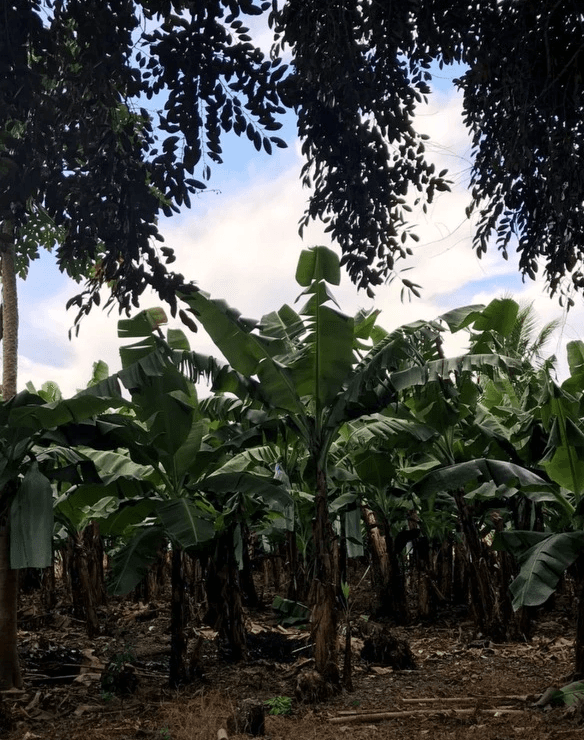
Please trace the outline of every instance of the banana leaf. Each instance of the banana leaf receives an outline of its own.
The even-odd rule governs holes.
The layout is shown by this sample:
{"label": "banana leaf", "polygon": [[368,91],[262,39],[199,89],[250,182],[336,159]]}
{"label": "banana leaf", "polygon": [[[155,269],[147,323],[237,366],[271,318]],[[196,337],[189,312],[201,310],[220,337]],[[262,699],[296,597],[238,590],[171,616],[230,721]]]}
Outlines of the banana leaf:
{"label": "banana leaf", "polygon": [[150,565],[155,559],[158,546],[164,538],[164,529],[160,526],[149,525],[137,530],[131,540],[110,558],[111,577],[108,584],[109,591],[115,595],[124,595],[136,587],[148,571]]}
{"label": "banana leaf", "polygon": [[426,497],[441,491],[450,491],[463,488],[469,483],[475,481],[479,482],[492,481],[497,485],[514,483],[523,486],[536,487],[542,491],[549,491],[553,488],[548,482],[533,472],[515,464],[505,461],[480,458],[475,460],[464,462],[433,470],[415,484],[415,490],[421,496]]}
{"label": "banana leaf", "polygon": [[519,559],[521,567],[519,574],[511,584],[510,589],[513,599],[513,608],[516,610],[523,606],[537,606],[543,604],[556,590],[559,580],[568,567],[574,562],[584,547],[584,531],[551,534],[543,538],[527,550]]}
{"label": "banana leaf", "polygon": [[213,522],[195,501],[182,497],[181,498],[160,502],[156,508],[157,514],[164,527],[167,534],[185,549],[195,547],[214,538],[215,530]]}

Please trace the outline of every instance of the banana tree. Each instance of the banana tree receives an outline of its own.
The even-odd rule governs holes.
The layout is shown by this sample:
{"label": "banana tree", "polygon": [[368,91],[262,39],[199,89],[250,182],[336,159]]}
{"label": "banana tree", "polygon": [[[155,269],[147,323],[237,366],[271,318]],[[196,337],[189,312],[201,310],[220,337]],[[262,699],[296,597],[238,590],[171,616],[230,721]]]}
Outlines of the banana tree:
{"label": "banana tree", "polygon": [[[286,305],[257,322],[244,318],[223,301],[213,300],[201,291],[181,296],[188,308],[201,323],[231,366],[212,385],[215,392],[229,392],[252,400],[263,408],[273,410],[304,444],[309,460],[304,473],[314,493],[313,543],[315,552],[314,565],[312,626],[317,671],[331,684],[338,685],[340,679],[337,659],[336,606],[338,575],[336,571],[335,538],[329,515],[328,465],[331,446],[345,421],[384,410],[403,388],[421,385],[459,370],[471,370],[489,365],[499,367],[505,363],[495,355],[474,355],[447,360],[438,356],[427,363],[424,352],[440,337],[444,325],[434,322],[418,322],[401,328],[389,334],[375,326],[376,312],[351,318],[340,311],[328,286],[340,283],[340,268],[338,256],[326,247],[314,247],[301,253],[296,274],[305,302],[298,312]],[[477,308],[470,307],[448,317],[449,326],[463,325],[465,318]]]}
{"label": "banana tree", "polygon": [[[129,540],[112,558],[113,577],[110,586],[114,593],[126,593],[140,581],[156,553],[161,540],[168,539],[172,543],[171,684],[176,685],[187,680],[185,586],[183,576],[183,553],[200,553],[202,548],[212,549],[218,557],[227,554],[226,572],[229,584],[218,585],[225,570],[211,558],[211,568],[218,577],[207,579],[216,588],[207,594],[221,616],[215,625],[228,640],[234,656],[239,657],[245,653],[245,636],[240,594],[238,570],[242,560],[234,557],[234,538],[241,543],[242,524],[255,512],[259,518],[269,505],[287,499],[286,493],[268,468],[237,468],[233,450],[250,443],[258,433],[208,419],[198,401],[194,386],[179,369],[185,363],[198,374],[220,372],[213,360],[192,353],[183,331],[170,329],[164,339],[159,326],[167,320],[161,309],[151,309],[118,324],[119,337],[139,340],[120,349],[123,368],[117,377],[131,394],[130,412],[101,418],[108,452],[86,453],[94,460],[103,477],[99,485],[84,485],[68,491],[60,506],[71,513],[106,496],[112,498],[119,506],[102,524],[102,530],[110,535],[130,535]],[[109,377],[87,389],[86,393],[99,396],[110,393],[116,377]]]}
{"label": "banana tree", "polygon": [[[13,572],[26,568],[44,568],[52,564],[53,508],[53,483],[62,480],[83,481],[97,477],[92,463],[71,448],[72,444],[81,443],[92,426],[93,417],[115,405],[116,401],[92,397],[83,397],[46,403],[42,397],[24,390],[0,406],[0,515],[8,517],[8,527],[1,530],[1,536],[9,540],[0,547],[0,588],[6,596],[8,588],[15,588]],[[16,622],[12,613],[0,609],[0,686],[10,687],[21,683],[17,652]],[[119,396],[116,403],[123,405],[127,402]]]}
{"label": "banana tree", "polygon": [[572,566],[580,590],[575,645],[575,676],[584,677],[584,466],[582,462],[584,445],[584,342],[577,341],[568,343],[567,350],[570,377],[558,386],[545,366],[540,372],[540,388],[534,413],[548,441],[539,461],[540,468],[549,480],[552,494],[546,501],[542,531],[509,528],[499,534],[494,544],[501,549],[510,551],[518,558],[521,569],[511,588],[514,608],[534,607],[544,603],[555,591],[564,573]]}

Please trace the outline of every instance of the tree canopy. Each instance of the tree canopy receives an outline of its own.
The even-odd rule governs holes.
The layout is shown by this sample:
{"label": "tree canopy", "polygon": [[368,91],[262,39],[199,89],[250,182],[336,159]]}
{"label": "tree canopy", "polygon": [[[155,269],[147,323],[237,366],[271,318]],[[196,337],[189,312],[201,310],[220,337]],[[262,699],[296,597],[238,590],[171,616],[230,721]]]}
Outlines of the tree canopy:
{"label": "tree canopy", "polygon": [[164,264],[174,261],[170,247],[155,248],[153,240],[162,241],[157,219],[189,204],[189,195],[204,189],[214,163],[221,163],[221,134],[231,130],[250,139],[257,149],[284,145],[273,133],[282,125],[275,119],[282,113],[274,79],[285,70],[279,59],[270,60],[251,42],[240,16],[260,14],[269,3],[211,1],[202,3],[143,0],[3,0],[0,47],[0,220],[11,219],[17,230],[17,254],[20,272],[25,274],[30,260],[38,256],[38,246],[55,247],[59,267],[76,280],[86,279],[85,289],[70,302],[80,307],[79,317],[100,301],[99,289],[106,284],[111,291],[110,300],[124,309],[137,304],[140,295],[148,285],[174,307],[176,290],[186,285],[183,277],[169,272]]}
{"label": "tree canopy", "polygon": [[[249,139],[258,151],[286,144],[272,133],[282,126],[277,118],[288,109],[295,110],[305,163],[300,177],[311,190],[301,229],[312,219],[321,219],[342,252],[342,261],[356,285],[369,290],[394,276],[397,262],[411,255],[411,240],[418,240],[409,213],[415,197],[423,206],[448,187],[447,171],[437,172],[415,127],[415,108],[431,91],[431,64],[457,61],[468,68],[457,82],[464,94],[464,120],[473,135],[472,206],[479,214],[474,246],[480,256],[493,238],[504,257],[517,243],[520,271],[531,279],[542,266],[550,292],[562,295],[584,288],[581,244],[584,181],[581,176],[583,17],[577,0],[405,0],[396,4],[364,0],[289,0],[271,3],[258,0],[33,0],[3,0],[0,42],[0,219],[14,219],[20,239],[17,254],[22,273],[41,245],[55,248],[60,268],[86,285],[72,301],[81,316],[100,300],[99,288],[110,286],[110,300],[127,310],[149,285],[174,306],[174,293],[186,281],[165,267],[174,260],[171,248],[154,246],[160,236],[157,219],[189,204],[191,194],[201,191],[222,159],[221,137],[230,130]],[[268,13],[277,43],[268,57],[245,20]],[[291,66],[281,63],[282,49],[291,51]]]}
{"label": "tree canopy", "polygon": [[311,217],[323,218],[343,250],[343,259],[354,282],[361,286],[378,284],[392,275],[396,258],[408,256],[407,190],[413,186],[431,202],[435,191],[448,188],[425,158],[423,143],[414,128],[414,107],[430,92],[430,63],[463,63],[469,69],[457,82],[464,94],[464,120],[473,137],[472,206],[480,212],[473,246],[481,257],[493,236],[504,257],[517,241],[521,274],[533,278],[542,265],[550,294],[584,289],[581,241],[584,195],[581,161],[584,129],[584,16],[578,0],[406,0],[402,2],[287,0],[278,15],[277,29],[281,42],[291,46],[294,73],[286,88],[285,100],[296,107],[306,161],[303,180],[314,188],[303,224]]}

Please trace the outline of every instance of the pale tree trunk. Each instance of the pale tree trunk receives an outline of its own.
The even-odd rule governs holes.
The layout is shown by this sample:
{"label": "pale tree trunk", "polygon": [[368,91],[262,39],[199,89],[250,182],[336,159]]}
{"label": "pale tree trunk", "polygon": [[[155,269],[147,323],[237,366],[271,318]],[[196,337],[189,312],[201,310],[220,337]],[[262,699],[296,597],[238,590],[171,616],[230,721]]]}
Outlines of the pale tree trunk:
{"label": "pale tree trunk", "polygon": [[[15,254],[14,241],[4,247],[1,252],[2,294],[2,307],[3,333],[2,337],[3,349],[3,363],[2,394],[5,401],[16,395],[17,376],[18,340],[18,307],[15,262]],[[8,234],[13,227],[5,222],[3,229],[4,236]]]}
{"label": "pale tree trunk", "polygon": [[[0,515],[0,690],[23,686],[17,651],[17,622],[18,572],[10,568],[10,542],[8,524],[9,507],[4,505]],[[18,313],[15,262],[14,231],[13,224],[7,220],[2,223],[1,262],[2,292],[2,323],[3,363],[2,394],[4,402],[16,395],[17,369]],[[6,502],[5,491],[1,491],[0,501]]]}
{"label": "pale tree trunk", "polygon": [[364,522],[365,522],[368,540],[371,550],[371,556],[373,565],[373,569],[375,576],[382,588],[388,587],[391,573],[389,556],[388,556],[386,540],[381,532],[374,512],[363,504],[361,509]]}

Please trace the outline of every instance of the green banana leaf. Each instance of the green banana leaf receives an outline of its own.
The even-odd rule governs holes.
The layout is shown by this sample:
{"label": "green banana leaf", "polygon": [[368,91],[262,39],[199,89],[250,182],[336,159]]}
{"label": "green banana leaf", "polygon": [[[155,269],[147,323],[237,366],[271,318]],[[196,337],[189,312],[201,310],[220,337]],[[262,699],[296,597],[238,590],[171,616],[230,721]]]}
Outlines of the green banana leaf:
{"label": "green banana leaf", "polygon": [[576,681],[562,687],[550,696],[550,704],[553,706],[567,706],[580,705],[584,700],[584,682],[580,681]]}
{"label": "green banana leaf", "polygon": [[492,549],[509,552],[519,559],[532,547],[539,544],[548,538],[550,534],[546,532],[541,532],[530,530],[505,530],[495,533],[493,540]]}
{"label": "green banana leaf", "polygon": [[127,403],[124,399],[100,398],[94,395],[85,395],[85,394],[47,404],[22,406],[11,410],[9,416],[9,423],[12,428],[23,428],[32,432],[52,429],[73,422],[79,422],[97,415],[110,409],[116,405],[126,405]]}
{"label": "green banana leaf", "polygon": [[272,609],[278,613],[280,623],[285,626],[299,626],[307,624],[309,621],[311,612],[310,608],[298,602],[283,598],[279,596],[275,596],[272,605]]}
{"label": "green banana leaf", "polygon": [[463,488],[469,483],[475,481],[479,482],[492,481],[497,485],[510,484],[514,482],[522,486],[536,487],[542,491],[551,491],[553,487],[545,480],[531,471],[510,462],[483,458],[460,463],[432,470],[414,485],[416,492],[421,496],[426,497],[441,491],[450,491]]}
{"label": "green banana leaf", "polygon": [[321,246],[311,248],[306,250],[302,250],[297,267],[296,274],[296,280],[299,285],[303,287],[308,287],[315,282],[323,280],[332,285],[339,285],[341,280],[340,263],[338,255],[332,250],[326,247]]}
{"label": "green banana leaf", "polygon": [[107,516],[99,522],[100,532],[103,536],[125,536],[131,528],[143,522],[149,517],[154,515],[158,499],[151,497],[146,498],[124,501],[119,504],[116,511]]}
{"label": "green banana leaf", "polygon": [[164,529],[160,526],[150,525],[138,529],[130,541],[110,558],[111,577],[108,584],[108,590],[115,595],[124,595],[136,587],[148,571],[150,564],[154,561],[158,547],[164,539]]}
{"label": "green banana leaf", "polygon": [[388,416],[381,414],[371,414],[360,417],[357,421],[348,422],[347,425],[350,430],[350,442],[358,447],[368,447],[375,443],[377,447],[382,443],[384,450],[416,441],[421,442],[426,442],[436,436],[436,431],[431,427],[413,419],[405,419]]}
{"label": "green banana leaf", "polygon": [[152,475],[153,470],[152,466],[146,465],[140,465],[136,463],[126,454],[121,453],[108,450],[95,450],[84,448],[84,455],[92,461],[99,473],[99,477],[103,485],[107,486],[120,479],[142,481]]}
{"label": "green banana leaf", "polygon": [[394,388],[399,391],[417,386],[422,386],[434,381],[441,380],[449,377],[450,373],[477,372],[485,372],[491,370],[507,371],[511,368],[518,367],[518,362],[512,359],[495,354],[469,354],[451,358],[436,360],[420,365],[414,365],[404,370],[390,373],[390,381]]}
{"label": "green banana leaf", "polygon": [[516,547],[518,537],[528,544],[530,540],[539,540],[518,557],[521,567],[518,575],[511,584],[510,589],[513,599],[513,608],[516,610],[524,606],[537,606],[542,604],[555,592],[560,578],[566,570],[576,559],[584,547],[584,531],[542,535],[538,533],[509,533],[508,537],[500,536],[499,542],[503,542],[509,548]]}
{"label": "green banana leaf", "polygon": [[166,533],[184,548],[193,548],[214,538],[215,534],[214,522],[210,520],[208,512],[191,499],[182,497],[176,499],[159,502],[156,508],[157,515],[164,527]]}
{"label": "green banana leaf", "polygon": [[563,445],[557,447],[553,454],[552,460],[541,462],[548,476],[555,482],[569,491],[579,494],[584,490],[584,462],[579,456],[576,448],[571,445]]}
{"label": "green banana leaf", "polygon": [[250,378],[256,375],[260,376],[262,396],[272,407],[302,413],[303,409],[295,389],[293,380],[282,364],[274,358],[285,351],[285,347],[252,332],[256,325],[241,318],[239,313],[232,309],[223,301],[211,300],[203,291],[187,295],[179,294],[180,298],[192,309],[215,344],[235,371],[245,378]]}
{"label": "green banana leaf", "polygon": [[315,295],[300,312],[307,320],[308,333],[304,341],[304,351],[298,359],[292,363],[291,370],[295,383],[296,391],[299,396],[314,399],[322,409],[335,399],[351,372],[353,363],[353,318],[345,315],[326,305]]}
{"label": "green banana leaf", "polygon": [[441,315],[439,319],[445,322],[449,328],[451,332],[456,332],[472,324],[481,314],[485,308],[481,303],[467,306],[456,308]]}
{"label": "green banana leaf", "polygon": [[362,557],[364,553],[364,549],[361,522],[361,511],[359,507],[348,509],[344,512],[345,522],[345,531],[347,554],[348,558],[357,558]]}
{"label": "green banana leaf", "polygon": [[290,493],[280,481],[246,472],[232,472],[224,473],[218,472],[204,478],[196,484],[200,490],[220,494],[231,494],[236,492],[242,495],[250,495],[261,498],[268,503],[277,501],[280,507],[288,507],[292,502]]}

